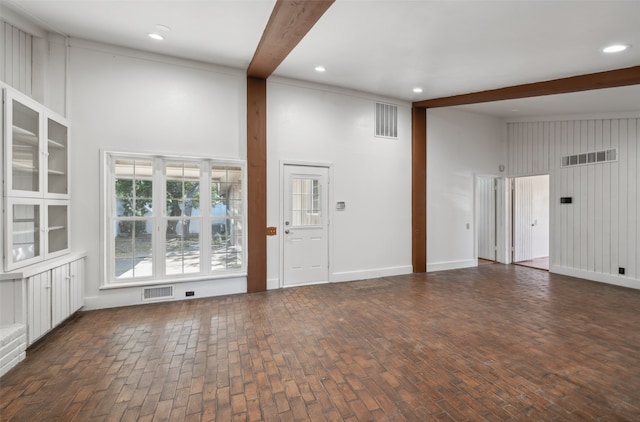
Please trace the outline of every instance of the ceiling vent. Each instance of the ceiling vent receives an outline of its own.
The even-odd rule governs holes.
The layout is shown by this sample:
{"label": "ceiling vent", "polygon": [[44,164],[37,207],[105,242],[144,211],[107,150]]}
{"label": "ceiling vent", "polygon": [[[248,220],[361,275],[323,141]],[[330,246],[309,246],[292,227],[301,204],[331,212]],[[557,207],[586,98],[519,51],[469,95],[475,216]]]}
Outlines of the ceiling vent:
{"label": "ceiling vent", "polygon": [[394,105],[379,103],[375,103],[375,136],[378,137],[393,138],[397,139],[397,128],[398,106]]}
{"label": "ceiling vent", "polygon": [[148,301],[165,299],[169,299],[174,297],[174,286],[161,286],[157,287],[143,288],[142,299],[144,301]]}
{"label": "ceiling vent", "polygon": [[585,153],[563,156],[561,159],[561,167],[568,167],[603,163],[608,162],[617,161],[617,149],[610,149],[608,150],[596,151]]}

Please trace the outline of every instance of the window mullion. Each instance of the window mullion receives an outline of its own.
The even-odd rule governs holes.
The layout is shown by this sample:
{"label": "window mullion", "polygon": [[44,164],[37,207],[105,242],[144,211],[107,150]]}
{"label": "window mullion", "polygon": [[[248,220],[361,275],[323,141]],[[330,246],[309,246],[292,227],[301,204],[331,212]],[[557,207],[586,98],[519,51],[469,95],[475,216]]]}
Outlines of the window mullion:
{"label": "window mullion", "polygon": [[153,206],[153,225],[154,229],[153,240],[153,265],[155,277],[162,278],[166,276],[165,260],[164,257],[166,253],[165,234],[163,229],[165,220],[166,187],[166,183],[164,171],[164,160],[160,158],[154,158],[153,183],[153,196],[152,200]]}
{"label": "window mullion", "polygon": [[201,163],[201,181],[200,198],[201,220],[200,224],[201,230],[200,237],[201,267],[201,272],[206,273],[211,273],[211,214],[211,163],[204,159]]}

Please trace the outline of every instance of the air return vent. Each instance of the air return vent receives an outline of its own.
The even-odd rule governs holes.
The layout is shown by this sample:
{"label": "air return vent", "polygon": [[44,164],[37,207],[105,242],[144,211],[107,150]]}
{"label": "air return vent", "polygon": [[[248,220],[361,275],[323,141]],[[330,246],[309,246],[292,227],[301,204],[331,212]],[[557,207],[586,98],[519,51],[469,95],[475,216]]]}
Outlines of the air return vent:
{"label": "air return vent", "polygon": [[380,137],[393,138],[397,138],[397,113],[398,107],[394,105],[379,103],[375,103],[375,136]]}
{"label": "air return vent", "polygon": [[617,161],[617,149],[610,149],[608,150],[596,151],[572,155],[563,156],[561,160],[561,167],[567,167],[585,165],[596,164],[608,162]]}
{"label": "air return vent", "polygon": [[142,300],[145,301],[159,300],[162,299],[173,298],[174,294],[174,286],[162,286],[158,287],[143,288]]}

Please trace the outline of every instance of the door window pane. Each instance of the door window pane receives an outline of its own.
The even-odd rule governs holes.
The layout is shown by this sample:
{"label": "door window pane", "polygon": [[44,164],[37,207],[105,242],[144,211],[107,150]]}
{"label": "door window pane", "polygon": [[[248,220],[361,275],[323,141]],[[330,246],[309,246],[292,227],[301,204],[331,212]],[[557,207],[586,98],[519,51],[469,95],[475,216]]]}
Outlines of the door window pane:
{"label": "door window pane", "polygon": [[17,204],[13,206],[12,236],[13,234],[12,245],[12,255],[14,264],[40,255],[40,205]]}
{"label": "door window pane", "polygon": [[321,224],[321,192],[319,180],[311,178],[294,178],[292,180],[292,196],[291,200],[292,208],[291,212],[292,218],[292,226],[296,227],[313,226],[317,226]]}
{"label": "door window pane", "polygon": [[67,218],[68,209],[68,205],[48,205],[47,215],[48,217],[48,252],[50,253],[64,250],[68,248],[68,241],[67,226],[68,216]]}
{"label": "door window pane", "polygon": [[54,120],[48,119],[47,123],[48,127],[47,133],[48,171],[48,181],[47,186],[50,193],[66,194],[68,192],[67,181],[67,127],[58,123]]}
{"label": "door window pane", "polygon": [[13,105],[12,140],[13,144],[12,149],[13,160],[12,167],[12,188],[16,190],[35,192],[39,191],[40,187],[40,175],[39,170],[40,166],[39,123],[39,113],[14,100]]}

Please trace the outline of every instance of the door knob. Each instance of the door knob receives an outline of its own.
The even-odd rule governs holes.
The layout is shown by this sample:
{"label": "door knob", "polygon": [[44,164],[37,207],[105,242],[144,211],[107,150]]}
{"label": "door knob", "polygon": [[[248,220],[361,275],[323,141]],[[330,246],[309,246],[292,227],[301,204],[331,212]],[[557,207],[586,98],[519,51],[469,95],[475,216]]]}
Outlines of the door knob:
{"label": "door knob", "polygon": [[285,234],[289,234],[290,231],[287,229],[285,230]]}

